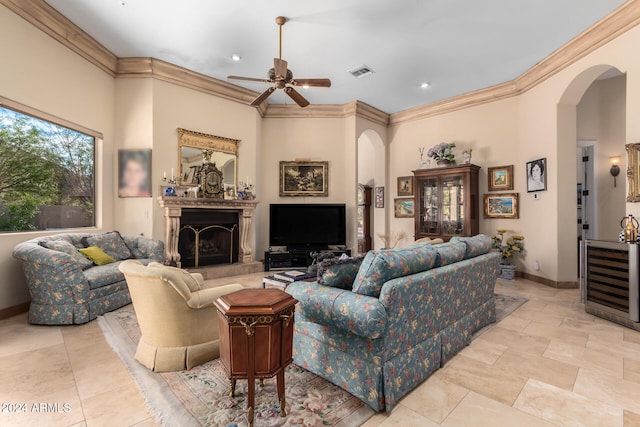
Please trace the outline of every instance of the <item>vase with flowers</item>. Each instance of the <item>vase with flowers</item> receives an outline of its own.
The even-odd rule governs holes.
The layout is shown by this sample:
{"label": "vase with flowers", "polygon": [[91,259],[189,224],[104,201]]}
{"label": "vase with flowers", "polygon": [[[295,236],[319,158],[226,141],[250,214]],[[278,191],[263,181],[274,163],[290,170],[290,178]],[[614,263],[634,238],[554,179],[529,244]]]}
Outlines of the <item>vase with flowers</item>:
{"label": "vase with flowers", "polygon": [[430,148],[428,152],[428,156],[434,159],[438,165],[447,165],[455,163],[455,156],[453,153],[453,148],[455,148],[455,144],[451,143],[443,142]]}
{"label": "vase with flowers", "polygon": [[513,265],[513,259],[515,255],[524,253],[524,236],[512,234],[508,234],[508,230],[504,229],[498,229],[495,235],[492,235],[492,244],[493,248],[501,253],[500,267],[501,271],[501,278],[512,280],[515,276],[515,265]]}

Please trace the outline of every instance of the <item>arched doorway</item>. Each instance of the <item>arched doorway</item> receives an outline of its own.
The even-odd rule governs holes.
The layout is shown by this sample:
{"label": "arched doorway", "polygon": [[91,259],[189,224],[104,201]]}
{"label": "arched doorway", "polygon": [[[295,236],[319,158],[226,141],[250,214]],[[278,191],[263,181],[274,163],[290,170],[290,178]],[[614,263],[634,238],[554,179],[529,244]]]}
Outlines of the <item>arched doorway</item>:
{"label": "arched doorway", "polygon": [[[611,65],[597,65],[586,70],[574,78],[561,97],[557,108],[558,122],[558,251],[563,261],[558,263],[558,282],[576,282],[579,256],[577,246],[584,227],[590,228],[585,235],[591,239],[615,240],[619,230],[617,224],[625,211],[626,181],[618,178],[618,184],[615,188],[610,173],[610,157],[618,156],[622,159],[621,169],[626,170],[625,142],[626,90],[626,76]],[[577,184],[581,185],[581,190],[589,192],[581,199],[582,207],[578,209],[580,202],[577,197]],[[578,225],[578,215],[584,221]]]}
{"label": "arched doorway", "polygon": [[[373,197],[370,221],[371,227],[372,245],[373,249],[378,249],[382,247],[382,242],[378,237],[378,233],[386,233],[387,223],[387,217],[386,213],[389,208],[389,201],[388,197],[389,191],[386,187],[386,148],[382,139],[378,133],[371,129],[367,129],[360,134],[357,141],[357,177],[358,183],[371,187],[373,190]],[[375,200],[375,189],[382,187],[385,191],[384,208],[376,207]]]}

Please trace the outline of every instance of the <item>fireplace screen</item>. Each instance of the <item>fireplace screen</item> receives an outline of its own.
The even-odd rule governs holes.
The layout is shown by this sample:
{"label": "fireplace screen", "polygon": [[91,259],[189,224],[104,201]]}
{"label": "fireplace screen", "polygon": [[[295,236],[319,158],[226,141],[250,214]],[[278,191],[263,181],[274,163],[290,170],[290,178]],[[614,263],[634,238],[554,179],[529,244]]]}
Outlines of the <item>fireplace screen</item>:
{"label": "fireplace screen", "polygon": [[188,212],[183,212],[181,229],[179,235],[178,248],[181,258],[181,264],[183,268],[195,268],[213,265],[238,263],[239,236],[238,227],[238,215],[234,212],[205,212],[197,211],[192,214]]}

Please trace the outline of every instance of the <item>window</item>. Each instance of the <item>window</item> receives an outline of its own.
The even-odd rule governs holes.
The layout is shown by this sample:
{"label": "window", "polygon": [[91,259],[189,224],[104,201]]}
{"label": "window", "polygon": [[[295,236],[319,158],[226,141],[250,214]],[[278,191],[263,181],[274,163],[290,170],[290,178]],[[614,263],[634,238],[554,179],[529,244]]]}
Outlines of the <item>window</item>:
{"label": "window", "polygon": [[9,108],[3,103],[0,107],[0,232],[9,232],[86,227],[95,226],[95,135],[90,135],[50,121]]}

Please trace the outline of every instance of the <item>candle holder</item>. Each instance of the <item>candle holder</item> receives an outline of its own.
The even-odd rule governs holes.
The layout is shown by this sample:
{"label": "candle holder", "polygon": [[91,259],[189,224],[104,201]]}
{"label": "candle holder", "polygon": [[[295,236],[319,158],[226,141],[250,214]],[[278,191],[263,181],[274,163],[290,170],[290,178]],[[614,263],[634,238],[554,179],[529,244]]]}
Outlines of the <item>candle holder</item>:
{"label": "candle holder", "polygon": [[171,185],[176,185],[177,183],[177,177],[174,177],[168,178],[165,176],[167,175],[163,176],[162,181]]}
{"label": "candle holder", "polygon": [[255,195],[253,192],[254,188],[253,184],[248,184],[243,182],[239,182],[238,186],[239,186],[240,191],[238,191],[238,197],[243,200],[253,200],[255,199]]}

